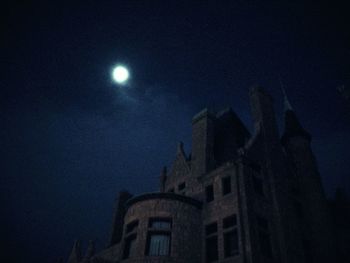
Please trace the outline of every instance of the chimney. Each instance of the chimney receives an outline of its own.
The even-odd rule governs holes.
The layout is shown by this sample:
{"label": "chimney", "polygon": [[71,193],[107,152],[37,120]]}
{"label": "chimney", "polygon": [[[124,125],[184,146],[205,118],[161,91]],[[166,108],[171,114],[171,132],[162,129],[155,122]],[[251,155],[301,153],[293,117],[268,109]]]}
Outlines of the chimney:
{"label": "chimney", "polygon": [[192,118],[192,124],[192,174],[197,177],[202,175],[208,172],[214,168],[214,123],[215,117],[208,109],[204,109]]}

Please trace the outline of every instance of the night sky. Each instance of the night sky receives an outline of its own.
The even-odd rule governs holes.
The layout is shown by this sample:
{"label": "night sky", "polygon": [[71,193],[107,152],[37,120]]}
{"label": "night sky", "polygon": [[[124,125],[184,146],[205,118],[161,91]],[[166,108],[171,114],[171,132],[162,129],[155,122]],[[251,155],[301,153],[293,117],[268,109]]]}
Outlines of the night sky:
{"label": "night sky", "polygon": [[[96,240],[98,248],[106,246],[111,225],[114,201],[119,190],[127,189],[136,194],[158,190],[158,178],[163,165],[171,165],[178,141],[184,141],[187,154],[191,149],[191,120],[193,115],[205,107],[218,110],[231,106],[253,133],[248,94],[248,88],[259,83],[274,96],[277,118],[281,128],[283,109],[280,78],[285,86],[291,102],[304,127],[313,135],[313,146],[328,197],[333,196],[335,188],[341,186],[350,194],[350,107],[337,92],[336,88],[341,85],[350,86],[349,8],[340,2],[306,4],[296,1],[285,2],[249,1],[144,1],[72,1],[68,4],[61,1],[39,1],[2,5],[1,28],[1,102],[1,215],[1,257],[12,257],[5,262],[57,262],[60,256],[67,258],[75,239]],[[119,86],[111,80],[111,69],[118,63],[126,64],[132,77],[126,86]]]}

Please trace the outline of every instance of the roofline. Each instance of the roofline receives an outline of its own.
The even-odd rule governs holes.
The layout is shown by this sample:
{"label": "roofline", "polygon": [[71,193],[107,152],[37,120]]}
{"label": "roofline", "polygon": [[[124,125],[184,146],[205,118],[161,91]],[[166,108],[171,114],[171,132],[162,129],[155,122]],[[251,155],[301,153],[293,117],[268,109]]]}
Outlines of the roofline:
{"label": "roofline", "polygon": [[189,204],[194,206],[199,209],[203,208],[202,207],[202,202],[199,201],[190,197],[173,193],[168,193],[154,192],[152,193],[148,193],[140,195],[130,199],[126,202],[126,209],[127,209],[134,204],[143,201],[155,199],[163,199],[174,200]]}

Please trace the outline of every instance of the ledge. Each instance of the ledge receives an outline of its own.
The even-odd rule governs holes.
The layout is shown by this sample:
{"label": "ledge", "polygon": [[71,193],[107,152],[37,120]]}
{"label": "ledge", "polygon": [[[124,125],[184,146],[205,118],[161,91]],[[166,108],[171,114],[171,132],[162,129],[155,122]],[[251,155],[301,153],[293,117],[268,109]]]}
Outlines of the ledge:
{"label": "ledge", "polygon": [[138,202],[155,199],[167,199],[174,200],[189,204],[194,206],[199,209],[203,208],[202,207],[202,202],[199,201],[187,196],[175,194],[176,193],[164,193],[156,192],[154,193],[148,193],[140,195],[130,199],[126,202],[126,207],[127,209],[132,205]]}
{"label": "ledge", "polygon": [[205,117],[210,118],[215,118],[215,115],[207,108],[204,109],[195,115],[192,119],[192,124],[193,124]]}

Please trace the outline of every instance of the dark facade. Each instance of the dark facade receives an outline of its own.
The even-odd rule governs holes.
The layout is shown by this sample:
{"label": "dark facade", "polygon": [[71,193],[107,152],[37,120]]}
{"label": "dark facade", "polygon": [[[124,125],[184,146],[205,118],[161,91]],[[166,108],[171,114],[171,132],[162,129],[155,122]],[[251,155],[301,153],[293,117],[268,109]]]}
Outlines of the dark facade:
{"label": "dark facade", "polygon": [[81,256],[78,243],[75,244],[68,263],[91,262],[177,262],[181,263],[220,262],[282,262],[286,263],[315,262],[335,262],[335,247],[328,204],[324,192],[314,156],[310,147],[311,136],[300,124],[295,113],[286,99],[285,120],[285,127],[281,138],[278,132],[272,99],[261,87],[255,87],[250,90],[251,107],[255,130],[252,136],[231,108],[218,113],[213,113],[206,109],[197,114],[192,121],[192,154],[185,155],[182,144],[178,145],[177,154],[169,172],[164,169],[160,177],[160,191],[134,197],[126,192],[120,193],[114,217],[109,247],[93,256],[92,244],[85,257]]}

